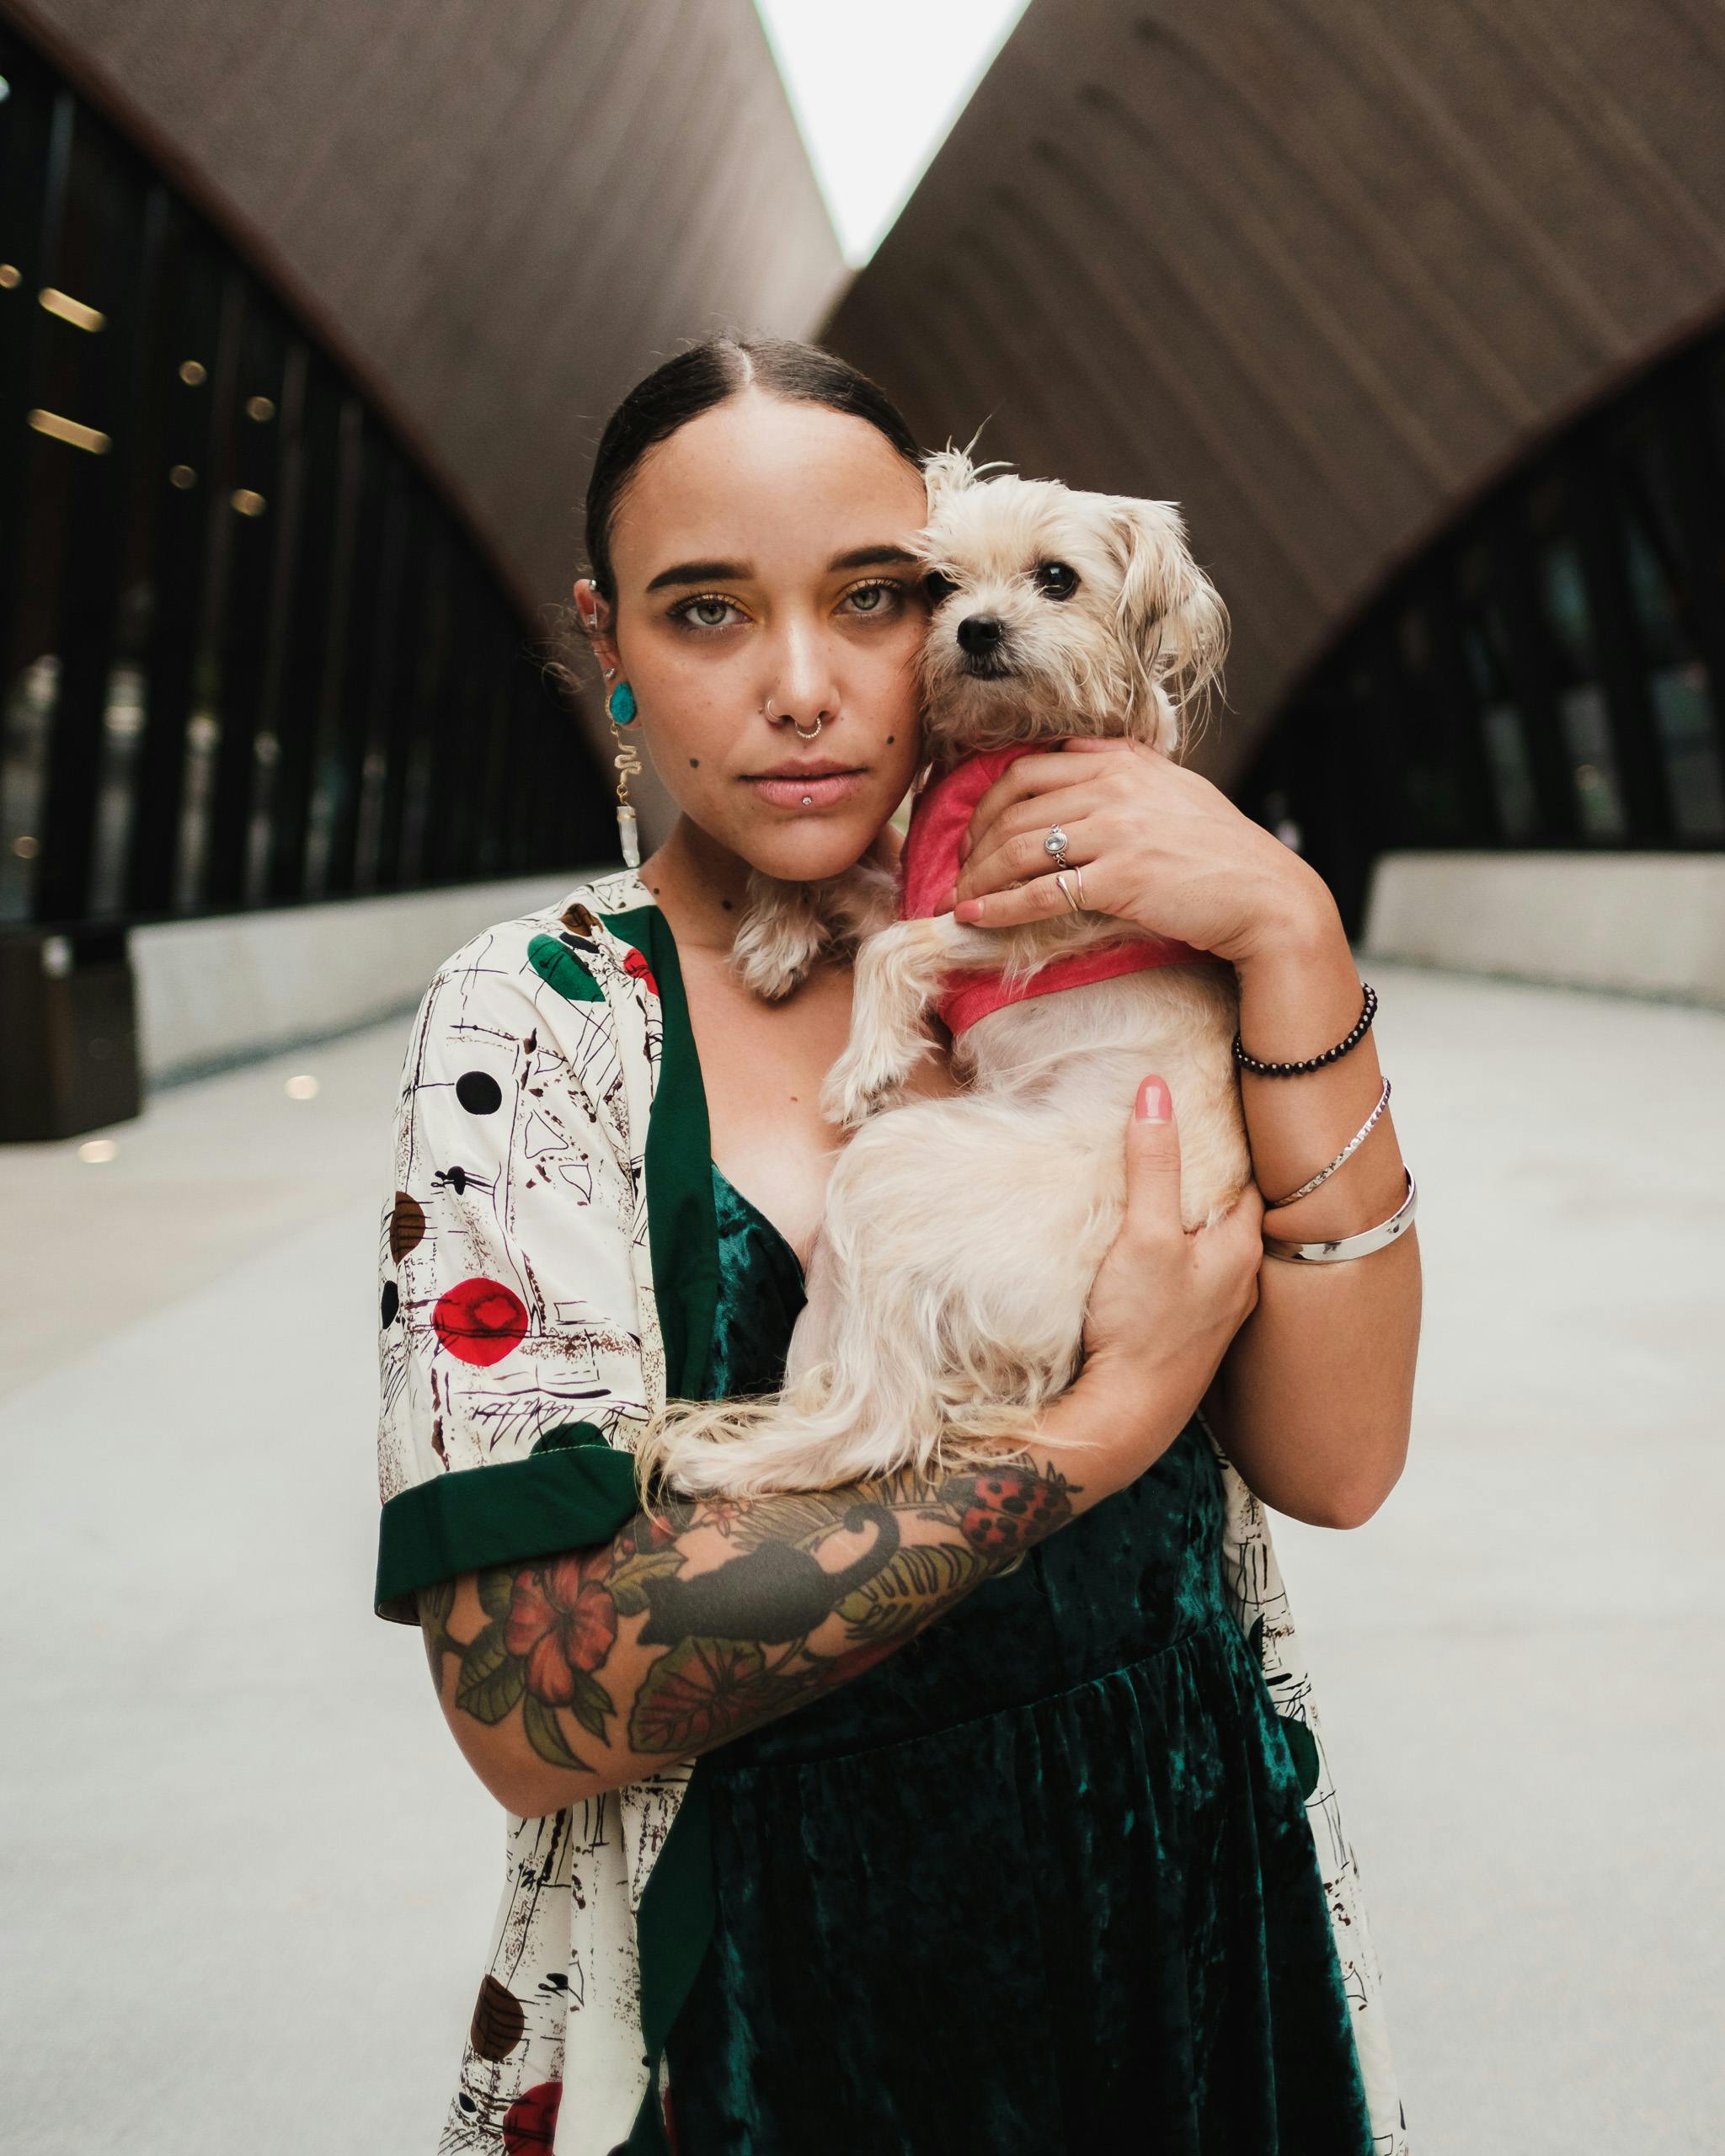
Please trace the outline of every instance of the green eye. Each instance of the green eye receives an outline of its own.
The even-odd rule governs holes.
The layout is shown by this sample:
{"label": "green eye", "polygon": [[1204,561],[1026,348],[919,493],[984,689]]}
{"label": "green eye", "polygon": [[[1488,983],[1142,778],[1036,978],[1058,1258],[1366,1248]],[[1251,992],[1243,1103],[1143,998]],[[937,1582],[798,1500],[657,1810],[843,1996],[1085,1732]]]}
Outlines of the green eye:
{"label": "green eye", "polygon": [[901,611],[905,602],[907,587],[899,580],[892,579],[877,579],[852,588],[844,597],[852,611],[862,616]]}

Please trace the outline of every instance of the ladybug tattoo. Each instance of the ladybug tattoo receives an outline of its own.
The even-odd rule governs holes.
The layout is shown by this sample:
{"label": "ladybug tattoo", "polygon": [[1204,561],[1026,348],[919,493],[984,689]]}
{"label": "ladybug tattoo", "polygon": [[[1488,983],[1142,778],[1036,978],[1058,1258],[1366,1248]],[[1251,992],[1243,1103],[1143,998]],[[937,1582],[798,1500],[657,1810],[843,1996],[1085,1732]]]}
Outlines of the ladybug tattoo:
{"label": "ladybug tattoo", "polygon": [[1029,1546],[1065,1522],[1071,1509],[1064,1483],[1058,1478],[1044,1478],[1025,1470],[1006,1469],[950,1476],[941,1486],[941,1498],[960,1510],[959,1528],[969,1545],[984,1553],[1006,1555]]}

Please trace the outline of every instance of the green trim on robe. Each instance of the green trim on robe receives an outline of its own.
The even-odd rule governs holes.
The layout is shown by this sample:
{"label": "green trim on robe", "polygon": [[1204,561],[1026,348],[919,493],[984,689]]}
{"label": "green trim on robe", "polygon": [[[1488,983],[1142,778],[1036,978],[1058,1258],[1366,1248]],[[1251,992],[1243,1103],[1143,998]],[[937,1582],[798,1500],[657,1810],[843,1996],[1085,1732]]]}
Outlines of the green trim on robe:
{"label": "green trim on robe", "polygon": [[[713,1188],[708,1109],[675,942],[663,910],[653,905],[597,916],[609,931],[643,953],[657,984],[663,1031],[661,1065],[650,1108],[644,1153],[650,1254],[669,1400],[704,1398],[719,1281],[718,1224]],[[669,2156],[657,2085],[664,2044],[710,1941],[716,1921],[708,1782],[697,1757],[674,1819],[643,1889],[636,1919],[643,2037],[650,2082],[625,2146],[629,2156]]]}
{"label": "green trim on robe", "polygon": [[531,1458],[451,1473],[401,1492],[382,1508],[374,1607],[378,1615],[398,1621],[418,1622],[414,1591],[469,1571],[517,1564],[609,1540],[640,1508],[633,1454],[611,1449],[594,1424],[565,1424],[541,1438]]}
{"label": "green trim on robe", "polygon": [[667,1400],[702,1398],[718,1290],[718,1225],[712,1188],[708,1112],[676,948],[665,914],[654,905],[597,916],[610,931],[642,953],[652,970],[658,989],[663,1032],[661,1066],[650,1107],[644,1155],[652,1273],[664,1349]]}

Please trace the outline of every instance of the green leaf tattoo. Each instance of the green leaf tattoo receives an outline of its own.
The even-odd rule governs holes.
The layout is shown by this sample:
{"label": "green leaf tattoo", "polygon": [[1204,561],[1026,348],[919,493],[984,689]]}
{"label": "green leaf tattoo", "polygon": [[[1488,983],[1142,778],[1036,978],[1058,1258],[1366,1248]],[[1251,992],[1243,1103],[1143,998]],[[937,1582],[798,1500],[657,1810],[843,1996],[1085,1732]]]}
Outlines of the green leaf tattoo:
{"label": "green leaf tattoo", "polygon": [[553,1710],[531,1694],[527,1694],[523,1707],[523,1729],[527,1740],[537,1755],[553,1765],[568,1769],[585,1769],[589,1764],[574,1754],[565,1740]]}
{"label": "green leaf tattoo", "polygon": [[570,1711],[584,1728],[603,1742],[606,1738],[606,1717],[616,1711],[610,1695],[594,1677],[583,1670],[572,1671],[575,1694],[568,1704]]}
{"label": "green leaf tattoo", "polygon": [[900,1547],[876,1577],[839,1602],[836,1611],[858,1640],[871,1641],[916,1628],[927,1620],[929,1603],[955,1600],[995,1569],[980,1550],[948,1545],[911,1545]]}
{"label": "green leaf tattoo", "polygon": [[489,1618],[505,1619],[510,1614],[515,1575],[508,1568],[494,1568],[481,1572],[478,1576],[477,1583],[481,1604]]}
{"label": "green leaf tattoo", "polygon": [[683,1561],[681,1551],[673,1545],[660,1550],[626,1556],[613,1566],[606,1580],[619,1616],[631,1616],[639,1614],[649,1607],[645,1582],[653,1578],[671,1576],[681,1571]]}
{"label": "green leaf tattoo", "polygon": [[477,1636],[463,1652],[456,1694],[456,1706],[484,1725],[494,1726],[501,1721],[521,1700],[526,1689],[526,1666],[522,1658],[510,1655],[505,1642],[503,1625],[494,1621]]}

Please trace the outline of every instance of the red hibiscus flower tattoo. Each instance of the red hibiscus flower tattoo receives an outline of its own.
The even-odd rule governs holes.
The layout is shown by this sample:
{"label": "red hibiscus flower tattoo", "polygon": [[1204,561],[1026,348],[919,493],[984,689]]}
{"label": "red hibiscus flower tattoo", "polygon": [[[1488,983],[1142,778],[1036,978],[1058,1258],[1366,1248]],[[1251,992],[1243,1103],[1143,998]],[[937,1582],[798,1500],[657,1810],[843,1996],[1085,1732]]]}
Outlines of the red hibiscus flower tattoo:
{"label": "red hibiscus flower tattoo", "polygon": [[574,1553],[516,1574],[504,1637],[508,1653],[525,1660],[526,1689],[546,1705],[571,1706],[581,1689],[579,1673],[590,1673],[602,1663],[616,1640],[618,1620],[615,1603],[603,1580],[611,1558],[609,1545],[591,1551]]}

